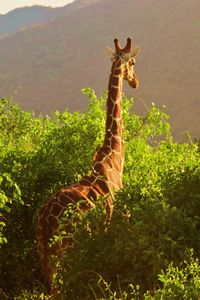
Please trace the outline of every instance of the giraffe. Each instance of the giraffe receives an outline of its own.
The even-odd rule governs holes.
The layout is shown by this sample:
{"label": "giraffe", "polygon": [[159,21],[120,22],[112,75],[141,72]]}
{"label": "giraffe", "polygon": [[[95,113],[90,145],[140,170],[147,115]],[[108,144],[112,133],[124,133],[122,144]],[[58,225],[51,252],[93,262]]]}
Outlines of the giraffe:
{"label": "giraffe", "polygon": [[70,204],[77,204],[81,199],[81,204],[80,209],[85,212],[94,207],[97,202],[102,196],[106,197],[105,205],[108,223],[111,219],[113,208],[113,201],[114,193],[122,187],[122,176],[124,164],[124,147],[123,132],[122,109],[122,85],[123,79],[127,80],[129,84],[132,88],[137,88],[139,84],[137,77],[134,72],[133,67],[136,61],[136,57],[140,48],[132,48],[132,40],[128,37],[126,46],[122,48],[118,39],[114,39],[115,51],[110,48],[105,48],[112,61],[111,73],[109,79],[107,103],[107,111],[105,137],[102,146],[98,148],[95,154],[90,176],[84,176],[79,182],[67,187],[62,188],[56,192],[46,204],[40,209],[36,226],[36,239],[38,250],[45,279],[50,286],[52,286],[52,279],[53,275],[56,271],[56,266],[52,261],[51,256],[56,255],[60,261],[63,255],[68,249],[73,247],[73,239],[70,237],[65,237],[62,241],[56,242],[53,246],[49,246],[49,240],[55,235],[59,235],[59,224],[64,212],[69,208]]}

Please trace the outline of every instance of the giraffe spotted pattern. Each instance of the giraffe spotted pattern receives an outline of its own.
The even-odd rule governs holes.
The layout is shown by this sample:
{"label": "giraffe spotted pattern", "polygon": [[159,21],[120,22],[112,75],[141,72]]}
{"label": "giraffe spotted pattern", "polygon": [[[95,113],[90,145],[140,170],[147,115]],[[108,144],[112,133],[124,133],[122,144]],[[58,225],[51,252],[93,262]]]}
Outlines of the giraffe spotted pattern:
{"label": "giraffe spotted pattern", "polygon": [[[114,193],[122,187],[122,178],[124,163],[124,148],[123,131],[122,108],[122,85],[123,79],[127,80],[129,84],[132,88],[137,88],[139,83],[137,78],[134,72],[133,67],[139,48],[131,48],[131,40],[129,37],[125,48],[121,47],[117,39],[114,40],[115,46],[115,51],[107,47],[107,51],[112,61],[112,65],[108,88],[106,128],[105,136],[103,144],[95,153],[91,176],[86,176],[79,182],[68,187],[63,188],[56,192],[52,197],[39,211],[36,229],[36,239],[44,275],[47,282],[51,285],[52,281],[52,277],[56,270],[55,265],[51,259],[52,254],[61,259],[66,250],[73,247],[73,239],[71,235],[68,236],[50,246],[49,243],[52,237],[59,234],[59,225],[65,211],[72,205],[76,204],[81,200],[79,208],[81,211],[86,212],[95,207],[101,196],[106,196],[105,206],[107,215],[107,220],[110,221],[113,209],[113,201]],[[66,224],[66,230],[73,235],[73,229]]]}

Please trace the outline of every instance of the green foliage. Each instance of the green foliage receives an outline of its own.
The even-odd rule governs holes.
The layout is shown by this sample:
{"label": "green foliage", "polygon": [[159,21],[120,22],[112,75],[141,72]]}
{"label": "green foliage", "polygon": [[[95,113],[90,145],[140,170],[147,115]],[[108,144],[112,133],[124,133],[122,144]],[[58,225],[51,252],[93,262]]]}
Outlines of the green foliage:
{"label": "green foliage", "polygon": [[35,289],[33,292],[25,290],[21,292],[19,296],[14,297],[14,300],[50,300],[50,296],[46,295],[45,294],[40,292],[39,290]]}
{"label": "green foliage", "polygon": [[[139,299],[143,297],[147,299],[177,299],[172,296],[178,294],[180,299],[194,299],[199,292],[198,279],[199,274],[198,261],[194,259],[183,268],[180,262],[186,260],[188,249],[193,249],[196,258],[200,251],[200,152],[197,144],[178,144],[173,142],[168,121],[168,116],[154,105],[149,110],[147,115],[143,117],[130,113],[134,101],[123,96],[123,107],[125,146],[124,188],[114,196],[114,214],[110,224],[104,223],[105,211],[100,200],[96,207],[86,214],[80,213],[78,208],[67,211],[60,225],[67,223],[72,226],[75,248],[68,252],[55,279],[61,295],[68,299]],[[35,222],[38,208],[48,199],[53,192],[61,186],[68,185],[80,179],[82,175],[90,172],[93,156],[98,145],[102,143],[105,131],[105,106],[106,93],[98,99],[93,90],[87,88],[82,91],[90,100],[87,110],[83,113],[57,112],[48,117],[36,116],[30,112],[23,112],[20,107],[5,99],[0,101],[0,229],[0,267],[1,271],[0,284],[0,298],[11,299],[46,299],[46,295],[35,244],[34,234]],[[67,234],[64,229],[58,239]]]}
{"label": "green foliage", "polygon": [[158,277],[160,281],[163,285],[163,287],[157,290],[152,297],[148,291],[145,296],[144,300],[149,300],[153,299],[158,300],[164,299],[173,300],[177,300],[181,299],[186,300],[190,299],[195,300],[199,300],[200,290],[200,267],[198,258],[194,259],[193,254],[192,256],[193,251],[191,251],[189,259],[184,261],[181,267],[175,267],[172,262],[167,268],[165,272],[163,271]]}
{"label": "green foliage", "polygon": [[3,213],[4,212],[9,213],[11,209],[10,206],[11,205],[13,201],[17,201],[22,204],[24,203],[21,200],[21,192],[17,184],[13,182],[8,173],[3,173],[0,177],[0,245],[7,242],[6,238],[3,234],[3,230],[6,225],[5,220]]}

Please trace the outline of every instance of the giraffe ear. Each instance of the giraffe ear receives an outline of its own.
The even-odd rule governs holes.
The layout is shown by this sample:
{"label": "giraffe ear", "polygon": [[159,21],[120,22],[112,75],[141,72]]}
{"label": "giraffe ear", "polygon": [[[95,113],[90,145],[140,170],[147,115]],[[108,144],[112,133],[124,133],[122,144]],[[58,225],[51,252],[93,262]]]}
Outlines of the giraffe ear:
{"label": "giraffe ear", "polygon": [[134,58],[138,56],[140,49],[139,47],[135,47],[135,49],[134,47],[130,54],[132,59],[133,58]]}
{"label": "giraffe ear", "polygon": [[112,61],[114,58],[115,52],[113,51],[114,50],[108,47],[106,47],[105,50],[107,54],[111,59]]}
{"label": "giraffe ear", "polygon": [[131,52],[127,54],[125,54],[124,59],[126,62],[130,60],[132,58],[134,58],[138,55],[140,48],[138,47],[134,48],[133,48]]}

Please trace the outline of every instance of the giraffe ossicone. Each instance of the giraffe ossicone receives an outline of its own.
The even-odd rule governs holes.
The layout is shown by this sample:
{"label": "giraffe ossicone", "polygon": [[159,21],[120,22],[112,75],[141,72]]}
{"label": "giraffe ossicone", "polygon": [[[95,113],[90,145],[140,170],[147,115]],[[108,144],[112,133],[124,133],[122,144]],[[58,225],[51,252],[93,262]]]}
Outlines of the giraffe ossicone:
{"label": "giraffe ossicone", "polygon": [[[129,59],[133,59],[138,56],[140,49],[139,47],[135,47],[129,52],[131,53],[127,53],[123,55],[122,56],[125,61],[128,61]],[[116,53],[112,48],[108,47],[106,47],[105,50],[108,55],[111,59],[112,62],[115,58]]]}
{"label": "giraffe ossicone", "polygon": [[113,196],[115,192],[122,188],[122,179],[124,163],[124,146],[123,131],[122,108],[122,84],[123,80],[127,80],[132,88],[137,88],[139,84],[137,77],[134,72],[133,67],[135,63],[135,59],[139,52],[139,48],[132,48],[132,40],[128,37],[126,46],[122,48],[118,39],[114,39],[115,51],[107,47],[107,51],[112,60],[112,64],[108,87],[107,108],[107,112],[105,133],[105,137],[102,145],[97,150],[95,154],[90,176],[84,176],[81,181],[70,186],[61,189],[55,193],[47,203],[43,205],[39,212],[36,228],[36,239],[44,275],[47,282],[51,285],[53,276],[56,271],[56,267],[51,258],[52,255],[56,255],[60,260],[69,248],[73,247],[73,240],[71,235],[62,241],[57,242],[51,247],[49,243],[53,236],[58,234],[60,221],[64,213],[69,207],[81,201],[81,211],[86,212],[93,208],[101,197],[106,197],[105,205],[107,214],[107,220],[111,220],[113,209]]}

